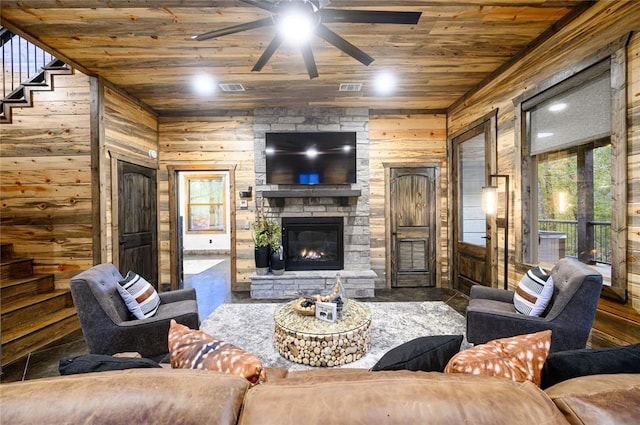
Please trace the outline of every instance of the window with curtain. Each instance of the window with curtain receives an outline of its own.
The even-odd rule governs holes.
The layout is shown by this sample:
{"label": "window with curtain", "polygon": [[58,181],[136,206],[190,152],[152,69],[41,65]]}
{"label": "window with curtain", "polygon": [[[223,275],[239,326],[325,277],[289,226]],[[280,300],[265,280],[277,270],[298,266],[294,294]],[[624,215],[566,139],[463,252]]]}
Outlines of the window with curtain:
{"label": "window with curtain", "polygon": [[204,232],[213,233],[226,231],[226,225],[225,221],[226,213],[226,179],[224,175],[209,175],[205,176],[189,177],[186,180],[187,192],[187,232]]}
{"label": "window with curtain", "polygon": [[611,119],[612,115],[611,76],[608,61],[604,61],[578,74],[523,104],[530,159],[529,175],[531,180],[530,219],[531,262],[550,266],[565,256],[574,257],[588,264],[598,264],[607,269],[611,264],[612,159],[611,140]]}

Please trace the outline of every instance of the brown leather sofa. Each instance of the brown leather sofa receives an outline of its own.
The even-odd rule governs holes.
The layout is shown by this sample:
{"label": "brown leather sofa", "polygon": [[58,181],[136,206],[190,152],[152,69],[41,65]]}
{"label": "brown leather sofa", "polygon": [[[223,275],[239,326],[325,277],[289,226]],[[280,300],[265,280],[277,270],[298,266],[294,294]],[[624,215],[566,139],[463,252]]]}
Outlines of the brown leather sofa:
{"label": "brown leather sofa", "polygon": [[128,370],[64,376],[0,385],[0,422],[4,424],[217,424],[265,425],[394,424],[547,424],[636,424],[640,414],[640,374],[594,375],[565,381],[543,391],[530,382],[518,383],[502,378],[469,375],[399,371],[372,372],[361,369],[321,369],[291,372],[281,369],[268,369],[268,382],[251,388],[245,378],[208,371],[152,369]]}

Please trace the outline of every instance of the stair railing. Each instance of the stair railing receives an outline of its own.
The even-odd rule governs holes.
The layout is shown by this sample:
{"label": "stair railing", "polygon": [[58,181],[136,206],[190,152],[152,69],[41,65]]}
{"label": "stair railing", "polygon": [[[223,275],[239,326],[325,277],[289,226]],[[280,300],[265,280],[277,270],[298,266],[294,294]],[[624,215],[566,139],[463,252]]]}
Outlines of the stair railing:
{"label": "stair railing", "polygon": [[41,72],[43,67],[56,58],[27,40],[11,32],[5,28],[0,27],[0,46],[2,50],[2,65],[3,69],[2,92],[1,100],[9,97],[17,90],[19,90],[22,83],[28,81],[36,75]]}

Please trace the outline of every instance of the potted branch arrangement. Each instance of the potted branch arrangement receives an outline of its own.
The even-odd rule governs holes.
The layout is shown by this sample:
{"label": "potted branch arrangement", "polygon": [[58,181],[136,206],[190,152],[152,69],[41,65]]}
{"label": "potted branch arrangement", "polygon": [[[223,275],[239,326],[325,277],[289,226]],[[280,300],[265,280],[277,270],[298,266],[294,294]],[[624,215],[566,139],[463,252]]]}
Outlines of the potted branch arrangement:
{"label": "potted branch arrangement", "polygon": [[281,243],[282,231],[282,227],[276,223],[272,223],[272,224],[269,230],[270,238],[271,260],[271,270],[274,275],[281,275],[284,273],[285,265],[284,249]]}
{"label": "potted branch arrangement", "polygon": [[269,268],[270,246],[270,239],[268,230],[269,226],[269,222],[263,219],[256,221],[253,225],[253,234],[252,232],[255,248],[254,255],[255,259],[256,271],[257,275],[267,275]]}
{"label": "potted branch arrangement", "polygon": [[252,235],[255,246],[255,252],[256,274],[261,275],[266,275],[271,268],[274,274],[279,275],[284,272],[284,255],[283,248],[281,244],[282,228],[279,224],[273,221],[266,220],[264,216],[264,212],[261,208],[260,217],[253,225],[253,231]]}

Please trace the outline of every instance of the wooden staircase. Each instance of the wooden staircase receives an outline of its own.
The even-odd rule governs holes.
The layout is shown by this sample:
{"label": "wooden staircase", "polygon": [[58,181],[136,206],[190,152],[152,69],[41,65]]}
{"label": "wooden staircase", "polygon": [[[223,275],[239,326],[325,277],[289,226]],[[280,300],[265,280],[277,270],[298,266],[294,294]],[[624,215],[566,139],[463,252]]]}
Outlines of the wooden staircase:
{"label": "wooden staircase", "polygon": [[70,290],[66,289],[55,289],[53,274],[34,274],[33,270],[32,259],[13,258],[13,244],[0,244],[0,291],[1,365],[5,365],[62,338],[79,329],[80,327]]}
{"label": "wooden staircase", "polygon": [[33,92],[38,91],[53,91],[53,76],[62,74],[64,75],[73,74],[73,69],[62,61],[58,59],[55,59],[44,66],[40,72],[27,81],[22,83],[17,89],[10,93],[0,101],[0,124],[5,123],[7,124],[12,122],[12,109],[18,107],[33,107]]}

